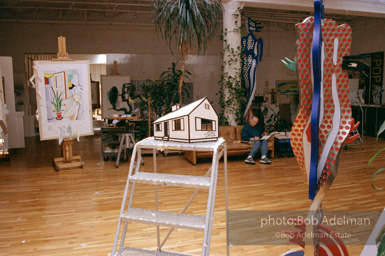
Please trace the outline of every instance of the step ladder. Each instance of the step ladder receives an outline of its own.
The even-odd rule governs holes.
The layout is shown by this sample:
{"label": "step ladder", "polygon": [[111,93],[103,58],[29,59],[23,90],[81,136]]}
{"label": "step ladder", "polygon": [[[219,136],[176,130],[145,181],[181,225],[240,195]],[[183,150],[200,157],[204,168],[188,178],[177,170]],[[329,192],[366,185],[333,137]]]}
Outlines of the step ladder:
{"label": "step ladder", "polygon": [[[227,146],[225,140],[221,138],[214,142],[185,143],[155,140],[152,136],[135,144],[132,155],[130,164],[129,171],[123,198],[114,242],[111,256],[126,256],[133,255],[138,256],[157,255],[161,256],[182,255],[192,255],[161,250],[174,228],[194,230],[204,232],[201,256],[208,256],[209,253],[215,201],[219,161],[223,155],[224,159],[225,191],[226,226],[228,222],[227,210],[228,208],[227,201]],[[195,176],[157,173],[156,157],[158,150],[200,151],[213,152],[212,164],[205,176]],[[147,224],[157,226],[157,251],[153,251],[125,246],[125,239],[127,228],[129,222],[133,222]],[[195,188],[194,192],[182,211],[180,213],[161,211],[158,204],[158,186],[171,186]],[[155,198],[156,210],[132,208],[135,186],[140,183],[145,184],[155,185]],[[185,213],[200,189],[205,189],[209,190],[205,216],[186,214]],[[154,168],[153,172],[140,172],[140,163],[142,160],[142,149],[153,149]],[[162,242],[160,240],[160,226],[171,228]],[[226,234],[227,255],[229,253],[228,232]],[[131,190],[129,194],[130,186],[131,184]]]}

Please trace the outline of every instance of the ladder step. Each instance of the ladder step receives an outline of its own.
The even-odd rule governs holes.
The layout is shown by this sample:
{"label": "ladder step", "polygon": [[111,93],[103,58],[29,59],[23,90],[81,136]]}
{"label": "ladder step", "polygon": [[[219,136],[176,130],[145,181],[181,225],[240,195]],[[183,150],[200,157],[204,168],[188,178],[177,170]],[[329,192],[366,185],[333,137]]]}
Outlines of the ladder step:
{"label": "ladder step", "polygon": [[132,175],[130,178],[131,181],[135,181],[139,183],[158,185],[178,186],[181,187],[199,188],[208,189],[210,186],[210,177],[199,176],[179,175],[168,174],[164,174],[145,172],[139,172],[139,173]]}
{"label": "ladder step", "polygon": [[126,220],[139,223],[151,224],[152,225],[172,227],[179,228],[203,231],[205,227],[205,216],[177,213],[167,212],[145,209],[134,208],[130,208],[126,213],[121,216],[123,220]]}
{"label": "ladder step", "polygon": [[129,247],[121,247],[123,248],[119,251],[120,252],[114,255],[117,256],[160,256],[171,256],[188,255],[192,255],[190,254],[184,254],[167,252],[157,251],[150,251],[142,249],[135,248]]}

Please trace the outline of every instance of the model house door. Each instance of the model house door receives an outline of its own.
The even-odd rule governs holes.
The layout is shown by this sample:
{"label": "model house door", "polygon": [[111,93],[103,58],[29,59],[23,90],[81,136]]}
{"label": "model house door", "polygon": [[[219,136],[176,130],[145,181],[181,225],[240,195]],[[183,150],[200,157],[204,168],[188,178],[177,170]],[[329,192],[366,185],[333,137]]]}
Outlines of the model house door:
{"label": "model house door", "polygon": [[164,136],[167,137],[169,136],[168,127],[168,122],[164,122]]}

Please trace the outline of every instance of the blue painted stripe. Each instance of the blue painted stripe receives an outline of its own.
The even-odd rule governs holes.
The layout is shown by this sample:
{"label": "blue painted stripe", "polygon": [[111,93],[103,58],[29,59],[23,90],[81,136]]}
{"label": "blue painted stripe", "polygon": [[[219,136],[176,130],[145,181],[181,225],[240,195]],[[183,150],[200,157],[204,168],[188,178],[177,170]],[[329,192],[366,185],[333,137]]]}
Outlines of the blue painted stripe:
{"label": "blue painted stripe", "polygon": [[313,80],[313,95],[311,115],[311,157],[310,161],[309,184],[309,198],[313,200],[316,194],[317,190],[317,169],[318,165],[319,145],[319,127],[320,105],[321,83],[321,64],[322,33],[322,29],[321,25],[323,17],[323,0],[314,0],[314,24],[313,31],[312,54]]}

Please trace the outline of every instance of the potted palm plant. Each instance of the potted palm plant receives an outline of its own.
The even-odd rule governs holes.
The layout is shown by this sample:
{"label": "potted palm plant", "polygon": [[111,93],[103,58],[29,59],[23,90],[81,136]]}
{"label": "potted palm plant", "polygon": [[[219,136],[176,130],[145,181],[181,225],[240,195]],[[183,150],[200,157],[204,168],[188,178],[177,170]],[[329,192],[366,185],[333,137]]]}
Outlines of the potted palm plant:
{"label": "potted palm plant", "polygon": [[54,91],[54,101],[52,101],[50,102],[54,105],[56,113],[56,119],[59,120],[63,119],[61,110],[62,104],[62,91],[59,95],[59,92],[55,91],[57,92]]}
{"label": "potted palm plant", "polygon": [[192,47],[197,47],[197,51],[198,55],[203,48],[204,52],[207,48],[207,45],[215,35],[217,31],[218,18],[221,12],[221,8],[219,0],[176,0],[172,1],[154,0],[152,6],[152,15],[156,30],[166,42],[170,48],[171,52],[171,43],[174,38],[182,56],[181,69],[181,73],[179,77],[179,103],[182,104],[182,89],[185,70],[185,59]]}

